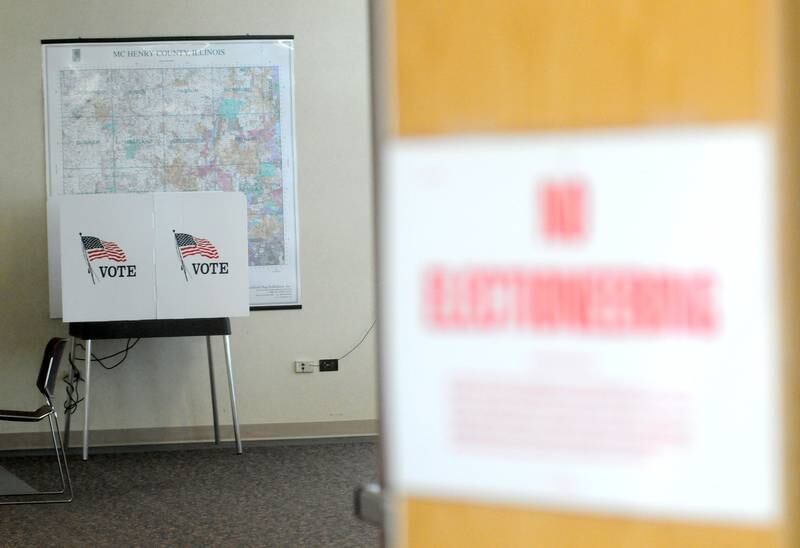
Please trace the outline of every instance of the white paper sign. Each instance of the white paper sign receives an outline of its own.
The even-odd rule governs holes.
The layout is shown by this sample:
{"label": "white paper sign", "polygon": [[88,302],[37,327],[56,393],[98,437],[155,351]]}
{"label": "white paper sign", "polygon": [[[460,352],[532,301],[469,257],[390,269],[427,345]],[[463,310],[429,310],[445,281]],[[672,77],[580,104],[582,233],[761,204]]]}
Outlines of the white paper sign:
{"label": "white paper sign", "polygon": [[382,266],[389,488],[398,493],[676,517],[767,522],[779,516],[781,475],[773,180],[773,143],[764,129],[743,128],[603,132],[543,137],[408,139],[392,143],[386,152],[382,210],[384,261]]}

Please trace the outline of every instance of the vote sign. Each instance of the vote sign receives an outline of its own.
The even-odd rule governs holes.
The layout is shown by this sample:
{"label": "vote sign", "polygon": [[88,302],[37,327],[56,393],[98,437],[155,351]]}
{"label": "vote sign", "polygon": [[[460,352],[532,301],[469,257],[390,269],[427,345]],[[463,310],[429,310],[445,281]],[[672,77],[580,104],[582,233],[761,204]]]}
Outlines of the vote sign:
{"label": "vote sign", "polygon": [[246,315],[249,310],[247,302],[247,245],[244,197],[237,193],[154,193],[150,194],[118,194],[66,196],[59,199],[60,235],[60,253],[55,255],[60,264],[64,321],[99,321],[211,317]]}

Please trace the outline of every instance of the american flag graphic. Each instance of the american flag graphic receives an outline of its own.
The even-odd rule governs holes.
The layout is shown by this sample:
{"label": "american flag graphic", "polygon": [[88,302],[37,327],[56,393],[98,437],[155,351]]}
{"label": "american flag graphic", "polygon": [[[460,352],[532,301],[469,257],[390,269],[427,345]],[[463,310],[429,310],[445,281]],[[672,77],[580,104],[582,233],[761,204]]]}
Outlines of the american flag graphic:
{"label": "american flag graphic", "polygon": [[127,258],[125,252],[114,242],[104,241],[94,236],[81,236],[82,243],[90,262],[99,259],[109,259],[116,262],[126,262]]}
{"label": "american flag graphic", "polygon": [[199,255],[211,259],[218,259],[219,255],[217,249],[209,240],[192,236],[192,235],[184,233],[175,233],[176,243],[180,251],[181,257],[185,257],[193,255]]}

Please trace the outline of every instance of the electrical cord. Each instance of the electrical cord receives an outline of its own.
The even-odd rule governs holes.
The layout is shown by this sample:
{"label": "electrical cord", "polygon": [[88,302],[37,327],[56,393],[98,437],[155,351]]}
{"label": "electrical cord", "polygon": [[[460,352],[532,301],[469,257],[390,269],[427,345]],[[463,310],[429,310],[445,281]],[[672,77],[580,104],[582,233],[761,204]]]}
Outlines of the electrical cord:
{"label": "electrical cord", "polygon": [[79,404],[83,401],[79,393],[79,383],[84,380],[81,375],[80,372],[74,364],[71,353],[69,356],[70,372],[63,377],[66,387],[67,400],[64,403],[64,410],[66,415],[71,415],[75,413]]}
{"label": "electrical cord", "polygon": [[[71,351],[68,356],[68,360],[70,365],[70,372],[63,377],[66,387],[67,399],[64,404],[64,408],[65,414],[74,414],[79,404],[84,400],[79,393],[79,383],[85,381],[75,363],[75,359],[83,360],[86,357],[73,356]],[[97,363],[107,370],[111,370],[121,365],[126,359],[130,350],[136,346],[141,339],[137,338],[131,345],[131,339],[129,338],[126,343],[125,348],[117,352],[108,355],[101,358],[92,353],[91,356],[92,361]],[[107,365],[104,361],[123,355],[117,362],[112,365]],[[85,352],[84,345],[80,343],[74,346],[81,348]]]}
{"label": "electrical cord", "polygon": [[378,319],[375,319],[370,326],[366,331],[358,343],[347,352],[342,357],[338,358],[338,361],[341,361],[349,355],[359,347],[365,340],[376,324]]}
{"label": "electrical cord", "polygon": [[[127,339],[125,348],[112,354],[99,358],[92,352],[92,361],[96,362],[105,369],[110,370],[115,368],[122,364],[127,357],[129,351],[136,346],[141,339],[137,338],[131,345],[131,338]],[[112,365],[107,365],[103,362],[122,354],[124,356],[116,363]],[[79,343],[75,346],[85,351],[84,344]],[[85,358],[78,357],[78,359],[83,359]]]}

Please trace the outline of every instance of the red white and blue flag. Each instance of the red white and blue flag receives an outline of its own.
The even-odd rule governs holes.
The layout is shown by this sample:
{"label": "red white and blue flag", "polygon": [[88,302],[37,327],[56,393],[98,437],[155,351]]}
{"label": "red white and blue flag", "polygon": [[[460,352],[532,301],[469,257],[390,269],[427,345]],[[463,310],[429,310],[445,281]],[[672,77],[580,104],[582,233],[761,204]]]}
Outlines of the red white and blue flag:
{"label": "red white and blue flag", "polygon": [[183,233],[175,233],[176,244],[178,248],[182,258],[193,255],[199,255],[211,259],[219,259],[219,253],[213,244],[207,239],[195,237],[189,234]]}
{"label": "red white and blue flag", "polygon": [[108,241],[104,241],[94,236],[85,236],[81,235],[81,240],[89,262],[100,259],[108,259],[117,262],[126,262],[128,257],[120,246],[114,242]]}

